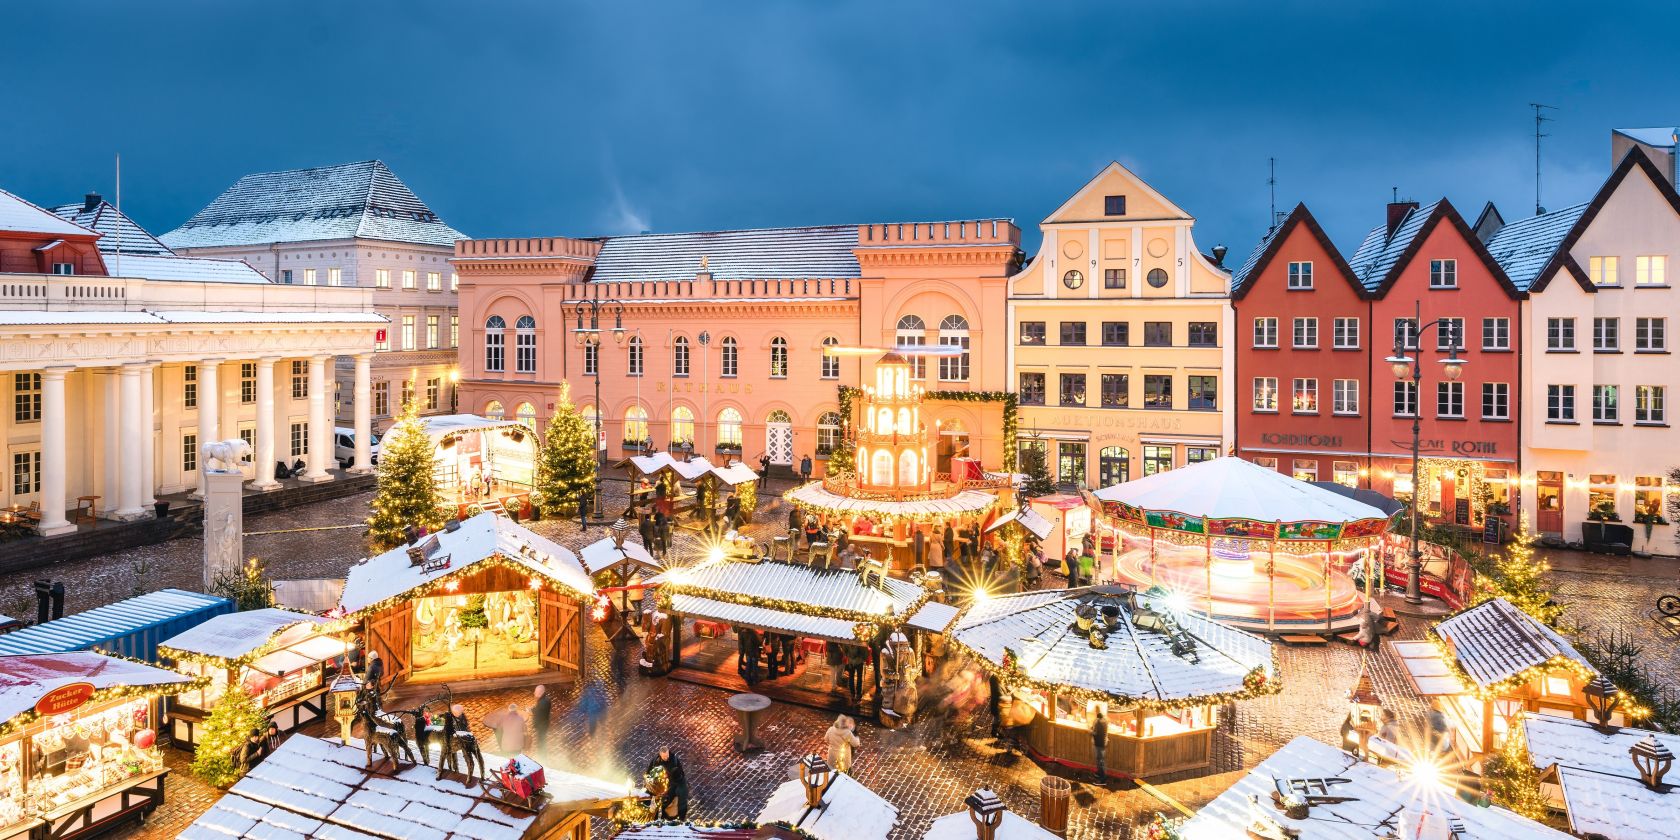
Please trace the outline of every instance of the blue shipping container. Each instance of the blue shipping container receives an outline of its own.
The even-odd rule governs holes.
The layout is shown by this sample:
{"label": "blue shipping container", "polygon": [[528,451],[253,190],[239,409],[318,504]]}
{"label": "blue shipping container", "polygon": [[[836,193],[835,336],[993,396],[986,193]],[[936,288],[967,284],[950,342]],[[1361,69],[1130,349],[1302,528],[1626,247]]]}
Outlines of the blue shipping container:
{"label": "blue shipping container", "polygon": [[0,655],[58,653],[82,650],[97,650],[151,662],[157,662],[157,644],[217,616],[235,611],[233,602],[227,598],[175,589],[165,589],[26,628],[0,636]]}

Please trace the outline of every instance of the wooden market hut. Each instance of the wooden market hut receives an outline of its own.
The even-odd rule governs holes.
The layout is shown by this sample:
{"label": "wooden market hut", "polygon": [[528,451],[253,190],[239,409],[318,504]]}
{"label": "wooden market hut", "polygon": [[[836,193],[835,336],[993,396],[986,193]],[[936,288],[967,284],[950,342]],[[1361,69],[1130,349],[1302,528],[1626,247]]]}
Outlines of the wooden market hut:
{"label": "wooden market hut", "polygon": [[1007,715],[1025,728],[1024,745],[1037,760],[1085,770],[1096,769],[1091,727],[1097,710],[1104,709],[1108,718],[1107,769],[1110,775],[1126,778],[1208,769],[1213,761],[1212,738],[1222,704],[1275,692],[1281,685],[1271,643],[1263,638],[1188,611],[1171,611],[1163,594],[1142,594],[1120,587],[1091,587],[1067,590],[1046,590],[991,597],[976,603],[959,618],[949,633],[953,647],[979,663],[1006,693]]}
{"label": "wooden market hut", "polygon": [[[725,487],[741,494],[752,494],[756,506],[757,472],[735,460],[723,465],[715,465],[703,456],[677,457],[665,452],[651,454],[626,457],[616,465],[624,469],[631,483],[631,496],[633,504],[645,509],[650,507],[656,499],[656,488],[663,482],[677,489],[669,498],[676,513],[693,513],[704,500],[710,499],[716,511],[722,512],[716,498]],[[683,491],[681,481],[692,485],[693,493]]]}
{"label": "wooden market hut", "polygon": [[347,642],[329,632],[331,621],[324,617],[269,607],[221,615],[158,643],[158,654],[180,672],[207,679],[205,687],[183,692],[168,701],[166,718],[173,741],[190,748],[198,744],[202,724],[230,685],[242,686],[282,732],[290,732],[325,718],[328,671],[334,661],[351,650]]}
{"label": "wooden market hut", "polygon": [[1673,756],[1680,751],[1680,735],[1636,728],[1606,727],[1549,714],[1523,713],[1521,727],[1533,766],[1542,771],[1541,789],[1550,807],[1565,814],[1571,831],[1582,837],[1600,837],[1606,840],[1640,840],[1665,835],[1659,827],[1680,832],[1680,786],[1673,785]]}
{"label": "wooden market hut", "polygon": [[[1600,675],[1565,638],[1502,598],[1495,598],[1446,618],[1432,629],[1430,640],[1393,642],[1393,647],[1419,692],[1452,723],[1455,751],[1472,765],[1496,751],[1519,716],[1525,712],[1541,712],[1582,720],[1592,718],[1584,688]],[[1611,721],[1620,725],[1622,716],[1617,712]]]}
{"label": "wooden market hut", "polygon": [[345,618],[360,625],[367,650],[377,651],[386,662],[386,675],[397,682],[431,683],[470,679],[481,689],[553,681],[556,671],[575,676],[582,662],[586,634],[585,617],[595,586],[574,552],[500,516],[484,512],[412,543],[356,563],[348,572],[339,610]]}

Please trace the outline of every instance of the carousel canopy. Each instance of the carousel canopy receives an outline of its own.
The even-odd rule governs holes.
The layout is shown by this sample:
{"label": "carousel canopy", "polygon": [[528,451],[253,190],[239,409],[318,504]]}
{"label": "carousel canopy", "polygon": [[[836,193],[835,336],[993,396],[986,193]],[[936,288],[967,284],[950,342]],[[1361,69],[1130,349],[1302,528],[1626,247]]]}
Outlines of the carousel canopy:
{"label": "carousel canopy", "polygon": [[758,562],[728,559],[694,567],[668,571],[651,579],[669,598],[673,613],[846,643],[856,643],[860,629],[872,636],[872,627],[897,626],[918,612],[929,598],[921,586],[884,576],[866,581],[857,570],[823,569],[773,560]]}
{"label": "carousel canopy", "polygon": [[[462,521],[457,529],[439,531],[408,546],[401,546],[351,566],[339,604],[347,614],[354,614],[437,580],[458,575],[476,565],[496,558],[515,564],[558,585],[586,596],[595,590],[589,575],[575,553],[497,514],[486,512]],[[414,564],[409,549],[418,549],[428,560],[423,564]]]}
{"label": "carousel canopy", "polygon": [[[950,638],[1004,678],[1020,680],[1041,690],[1080,693],[1126,705],[1177,707],[1213,701],[1276,684],[1271,645],[1264,639],[1186,611],[1168,613],[1162,598],[1138,595],[1134,607],[1125,590],[1108,586],[1065,590],[1046,590],[994,597],[972,605],[951,630]],[[1088,631],[1079,630],[1077,610],[1099,610],[1106,604],[1119,610],[1102,648],[1094,645]],[[1174,627],[1163,629],[1152,617],[1168,615]],[[1100,614],[1095,617],[1095,627],[1106,623]]]}
{"label": "carousel canopy", "polygon": [[1543,771],[1556,767],[1571,830],[1581,836],[1600,836],[1613,840],[1635,840],[1652,837],[1656,826],[1680,826],[1680,796],[1673,792],[1660,793],[1645,787],[1629,753],[1632,747],[1647,738],[1680,755],[1680,736],[1634,728],[1621,728],[1606,734],[1587,722],[1548,714],[1525,713],[1522,726],[1532,763]]}
{"label": "carousel canopy", "polygon": [[1495,598],[1441,621],[1433,630],[1450,648],[1459,667],[1477,688],[1486,688],[1531,669],[1544,667],[1559,659],[1571,662],[1588,674],[1598,673],[1572,645],[1556,632],[1501,598]]}
{"label": "carousel canopy", "polygon": [[[1298,736],[1254,768],[1180,827],[1181,835],[1188,838],[1241,838],[1258,816],[1294,832],[1302,840],[1379,840],[1398,836],[1442,840],[1453,837],[1481,840],[1567,840],[1570,836],[1498,807],[1480,807],[1458,798],[1450,785],[1400,775],[1306,736]],[[1271,799],[1278,786],[1297,780],[1321,780],[1329,782],[1328,796],[1347,801],[1311,804],[1306,819],[1290,819],[1272,806]],[[1454,835],[1449,828],[1449,820],[1461,821],[1465,830]],[[1267,836],[1287,836],[1281,830]]]}
{"label": "carousel canopy", "polygon": [[1386,529],[1388,516],[1380,509],[1230,455],[1100,489],[1093,495],[1121,519],[1152,527],[1219,536],[1320,540],[1378,535]]}
{"label": "carousel canopy", "polygon": [[0,724],[33,712],[38,702],[51,691],[75,683],[88,683],[97,689],[157,686],[175,686],[193,682],[192,678],[174,671],[94,652],[76,651],[63,653],[0,656]]}
{"label": "carousel canopy", "polygon": [[806,793],[803,782],[797,779],[782,783],[772,794],[757,818],[759,824],[786,823],[819,840],[886,840],[898,819],[897,808],[846,773],[834,773],[822,796],[822,809],[812,809],[806,805]]}
{"label": "carousel canopy", "polygon": [[179,653],[196,654],[220,659],[235,660],[250,654],[266,645],[284,630],[301,624],[318,625],[327,623],[327,618],[280,609],[268,608],[221,615],[158,643],[163,655],[174,657]]}
{"label": "carousel canopy", "polygon": [[531,429],[517,420],[497,420],[470,414],[455,414],[423,417],[420,421],[435,445],[449,435],[461,433],[518,427],[528,434],[534,435]]}
{"label": "carousel canopy", "polygon": [[834,493],[825,488],[821,481],[814,481],[787,492],[783,498],[801,507],[814,508],[822,512],[850,515],[862,515],[919,520],[977,515],[990,510],[998,501],[995,494],[974,490],[963,490],[949,497],[903,501],[851,497]]}
{"label": "carousel canopy", "polygon": [[615,545],[612,538],[604,538],[582,548],[579,553],[579,557],[586,571],[592,575],[614,567],[627,560],[647,571],[654,572],[662,571],[663,567],[642,544],[626,540],[621,547]]}

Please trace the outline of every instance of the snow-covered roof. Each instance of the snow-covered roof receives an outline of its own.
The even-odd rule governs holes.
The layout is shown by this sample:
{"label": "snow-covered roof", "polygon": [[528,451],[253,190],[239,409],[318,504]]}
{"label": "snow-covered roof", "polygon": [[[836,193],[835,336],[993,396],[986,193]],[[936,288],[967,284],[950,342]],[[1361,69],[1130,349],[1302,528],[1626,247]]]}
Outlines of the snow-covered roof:
{"label": "snow-covered roof", "polygon": [[0,725],[32,711],[45,695],[57,688],[74,683],[90,683],[97,690],[117,686],[170,686],[193,682],[191,678],[171,670],[89,651],[73,651],[61,653],[0,656]]}
{"label": "snow-covered roof", "polygon": [[579,557],[586,571],[592,575],[616,566],[627,558],[647,570],[659,571],[664,568],[641,543],[628,540],[624,541],[622,549],[615,545],[611,537],[602,539],[583,547],[579,552]]}
{"label": "snow-covered roof", "polygon": [[936,633],[946,633],[961,611],[953,605],[930,600],[925,603],[911,617],[908,622],[910,626]]}
{"label": "snow-covered roof", "polygon": [[446,224],[379,160],[333,166],[250,174],[242,177],[201,211],[159,239],[174,249],[349,239],[353,238],[452,247],[454,242],[468,237]]}
{"label": "snow-covered roof", "polygon": [[1671,753],[1680,754],[1680,736],[1635,728],[1622,728],[1607,734],[1582,721],[1549,714],[1524,713],[1522,725],[1532,763],[1543,771],[1556,766],[1572,831],[1582,836],[1599,835],[1611,840],[1641,840],[1655,836],[1659,826],[1680,832],[1680,790],[1660,794],[1644,786],[1628,752],[1639,741],[1650,737],[1665,746]]}
{"label": "snow-covered roof", "polygon": [[[598,282],[692,279],[704,269],[718,280],[833,278],[856,278],[862,273],[853,249],[859,246],[857,225],[821,226],[635,235],[606,238],[596,259],[591,279]],[[707,268],[701,269],[702,257],[707,260]]]}
{"label": "snow-covered roof", "polygon": [[[993,836],[995,840],[1059,840],[1058,836],[1037,824],[1005,809]],[[922,840],[975,840],[976,829],[969,811],[956,812],[934,820]]]}
{"label": "snow-covered roof", "polygon": [[1240,288],[1259,264],[1260,260],[1272,243],[1280,234],[1285,225],[1278,224],[1273,226],[1261,239],[1239,267],[1232,275],[1229,287],[1233,292]]}
{"label": "snow-covered roof", "polygon": [[285,629],[302,624],[317,625],[327,623],[327,618],[280,609],[266,608],[220,615],[159,643],[165,656],[174,656],[174,652],[184,652],[232,660],[241,658],[266,645]]}
{"label": "snow-covered roof", "polygon": [[97,244],[99,251],[106,253],[120,252],[125,258],[130,255],[168,256],[174,252],[109,202],[95,195],[89,197],[90,201],[60,205],[50,209],[52,213],[79,226],[90,229],[102,235]]}
{"label": "snow-covered roof", "polygon": [[757,833],[757,828],[730,828],[699,826],[688,823],[677,823],[662,822],[629,826],[615,836],[617,840],[752,840]]}
{"label": "snow-covered roof", "polygon": [[1146,510],[1172,511],[1207,518],[1238,518],[1269,522],[1321,522],[1334,523],[1387,518],[1381,510],[1234,456],[1225,456],[1097,490],[1094,497],[1106,502],[1119,502]]}
{"label": "snow-covered roof", "polygon": [[49,235],[57,237],[70,236],[81,238],[98,235],[94,231],[66,220],[50,211],[0,188],[0,231],[8,231]]}
{"label": "snow-covered roof", "polygon": [[[1046,590],[992,597],[972,605],[950,631],[951,639],[998,668],[1004,667],[1006,649],[1012,653],[1016,668],[1037,684],[1068,686],[1108,695],[1118,702],[1177,705],[1199,698],[1244,691],[1244,678],[1256,668],[1274,683],[1278,675],[1273,667],[1271,644],[1261,638],[1187,611],[1173,614],[1180,628],[1195,642],[1194,656],[1173,653],[1173,638],[1165,633],[1137,627],[1123,597],[1103,598],[1119,591],[1083,588],[1070,590]],[[1075,631],[1076,607],[1093,598],[1120,606],[1119,620],[1109,634],[1105,648],[1093,648],[1087,635]],[[1159,612],[1168,610],[1159,599],[1138,598]]]}
{"label": "snow-covered roof", "polygon": [[818,810],[808,809],[805,801],[806,795],[803,783],[797,779],[785,782],[776,788],[757,817],[759,824],[785,823],[802,830],[818,840],[886,840],[898,819],[897,808],[848,774],[835,772],[823,795],[824,807]]}
{"label": "snow-covered roof", "polygon": [[1644,144],[1661,148],[1670,148],[1675,147],[1680,136],[1680,128],[1670,127],[1654,127],[1650,128],[1621,128],[1613,129],[1614,133],[1621,134]]}
{"label": "snow-covered roof", "polygon": [[[408,552],[409,546],[401,546],[353,565],[348,572],[340,604],[346,613],[353,614],[438,579],[458,575],[471,567],[492,557],[500,557],[516,563],[553,582],[587,596],[595,590],[588,573],[572,551],[492,512],[486,512],[465,520],[454,531],[442,530],[421,539],[415,546],[422,546],[435,538],[437,547],[432,558],[449,557],[449,565],[428,572],[423,565],[412,565]],[[530,556],[521,550],[529,548]]]}
{"label": "snow-covered roof", "polygon": [[388,323],[388,319],[375,313],[345,312],[202,311],[198,310],[140,311],[81,310],[69,311],[0,310],[0,326],[99,325],[237,324],[260,325],[334,324],[375,324]]}
{"label": "snow-covered roof", "polygon": [[421,421],[427,433],[435,444],[450,434],[503,428],[520,427],[529,435],[534,436],[529,427],[516,420],[495,420],[472,414],[453,414],[422,417]]}
{"label": "snow-covered roof", "polygon": [[1419,208],[1411,209],[1396,228],[1392,236],[1388,235],[1386,224],[1375,227],[1367,235],[1348,262],[1355,275],[1368,291],[1373,291],[1380,287],[1397,262],[1423,228],[1425,222],[1435,212],[1440,201]]}
{"label": "snow-covered roof", "polygon": [[679,615],[716,621],[735,626],[746,626],[769,632],[781,633],[842,643],[856,643],[855,623],[841,619],[803,614],[764,607],[674,593],[671,597],[670,610]]}
{"label": "snow-covered roof", "polygon": [[1054,529],[1054,524],[1033,508],[1029,506],[1008,511],[1002,514],[992,521],[986,528],[987,532],[997,529],[1011,522],[1017,522],[1036,537],[1041,540],[1047,538]]}
{"label": "snow-covered roof", "polygon": [[1495,598],[1443,620],[1433,630],[1450,648],[1458,665],[1477,686],[1486,688],[1529,669],[1544,666],[1559,657],[1574,661],[1590,672],[1597,672],[1574,647],[1558,633],[1536,620],[1502,598]]}
{"label": "snow-covered roof", "polygon": [[703,456],[692,456],[687,462],[666,452],[658,452],[652,455],[634,455],[619,464],[628,463],[644,476],[653,476],[665,470],[674,471],[682,480],[693,481],[707,474],[713,475],[730,486],[758,480],[757,472],[737,461],[723,466],[714,465]]}
{"label": "snow-covered roof", "polygon": [[970,516],[980,514],[992,508],[999,500],[992,493],[976,490],[963,490],[949,497],[908,501],[895,501],[857,498],[836,494],[826,489],[821,481],[813,481],[784,493],[785,499],[795,504],[811,505],[826,510],[834,510],[844,514],[861,514],[890,517],[905,516]]}
{"label": "snow-covered roof", "polygon": [[[1460,820],[1468,832],[1457,836],[1477,840],[1568,840],[1568,835],[1498,807],[1482,807],[1460,800],[1448,784],[1408,778],[1305,736],[1298,736],[1259,764],[1180,827],[1186,840],[1223,840],[1243,836],[1257,813],[1297,833],[1300,840],[1379,840],[1396,837],[1449,840],[1448,820]],[[1271,805],[1277,781],[1305,778],[1347,780],[1330,786],[1330,796],[1352,798],[1346,802],[1311,805],[1307,819],[1290,819]]]}
{"label": "snow-covered roof", "polygon": [[[440,780],[435,769],[422,765],[409,766],[392,776],[367,772],[365,750],[354,741],[350,746],[295,733],[178,836],[186,840],[228,840],[232,838],[330,838],[336,840],[399,838],[406,840],[517,840],[538,824],[539,814],[500,804],[480,786],[468,787],[454,778]],[[624,796],[624,787],[545,767],[546,790],[555,800],[546,807],[574,811]],[[505,760],[486,754],[486,766],[499,767]]]}
{"label": "snow-covered roof", "polygon": [[743,560],[726,559],[693,567],[670,570],[652,579],[668,591],[729,600],[764,599],[797,603],[825,610],[840,610],[868,617],[906,617],[926,599],[923,587],[887,576],[879,585],[865,582],[859,571],[815,568],[805,565],[780,561],[751,562]]}
{"label": "snow-covered roof", "polygon": [[1573,206],[1509,223],[1502,227],[1486,244],[1487,249],[1519,290],[1528,290],[1589,206],[1585,201]]}
{"label": "snow-covered roof", "polygon": [[114,277],[135,277],[151,280],[266,284],[271,281],[244,261],[185,257],[170,255],[139,255],[125,252],[119,256],[111,255],[106,259],[108,272]]}

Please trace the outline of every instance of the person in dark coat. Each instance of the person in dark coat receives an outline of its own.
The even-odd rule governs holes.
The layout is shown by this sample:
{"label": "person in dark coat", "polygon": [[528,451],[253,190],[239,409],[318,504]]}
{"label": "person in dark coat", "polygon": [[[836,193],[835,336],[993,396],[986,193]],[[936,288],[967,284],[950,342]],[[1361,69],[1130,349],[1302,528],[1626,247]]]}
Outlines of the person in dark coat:
{"label": "person in dark coat", "polygon": [[799,531],[803,529],[805,518],[803,510],[796,506],[791,506],[788,515],[788,527],[790,531]]}
{"label": "person in dark coat", "polygon": [[800,471],[803,482],[810,482],[813,469],[813,463],[811,457],[807,454],[802,457],[800,464]]}
{"label": "person in dark coat", "polygon": [[1095,759],[1095,773],[1098,783],[1106,783],[1107,779],[1106,766],[1106,742],[1108,730],[1106,711],[1103,705],[1098,703],[1093,718],[1091,729]]}
{"label": "person in dark coat", "polygon": [[991,716],[991,736],[995,739],[1002,737],[1003,729],[1001,714],[1002,702],[1001,704],[1002,688],[1000,681],[994,676],[987,676],[988,688],[988,705]]}
{"label": "person in dark coat", "polygon": [[668,784],[667,792],[661,797],[658,811],[660,818],[665,818],[670,804],[674,802],[677,807],[676,820],[686,820],[688,807],[689,789],[683,765],[670,748],[666,747],[660,750],[656,759],[648,764],[648,773],[656,767],[662,767],[665,771]]}
{"label": "person in dark coat", "polygon": [[770,470],[771,460],[766,452],[760,459],[760,476],[762,481],[767,485]]}
{"label": "person in dark coat", "polygon": [[671,544],[671,533],[672,529],[671,518],[661,510],[655,514],[655,521],[659,538],[659,550],[662,559],[669,552]]}
{"label": "person in dark coat", "polygon": [[739,528],[741,512],[741,500],[737,495],[731,494],[728,498],[725,505],[724,514],[726,520],[728,529],[734,529]]}
{"label": "person in dark coat", "polygon": [[955,526],[948,525],[943,527],[943,556],[946,562],[955,563],[959,560],[956,552],[955,531]]}
{"label": "person in dark coat", "polygon": [[385,674],[383,660],[376,651],[369,651],[366,658],[364,674],[364,686],[367,690],[372,691],[376,699],[382,698],[382,688],[381,683]]}
{"label": "person in dark coat", "polygon": [[658,551],[657,536],[654,524],[654,517],[650,514],[645,513],[638,518],[638,530],[643,546],[651,552]]}
{"label": "person in dark coat", "polygon": [[544,685],[537,685],[534,689],[534,702],[532,707],[531,716],[533,731],[534,749],[538,756],[544,756],[547,751],[547,740],[552,714],[552,702],[548,695]]}

